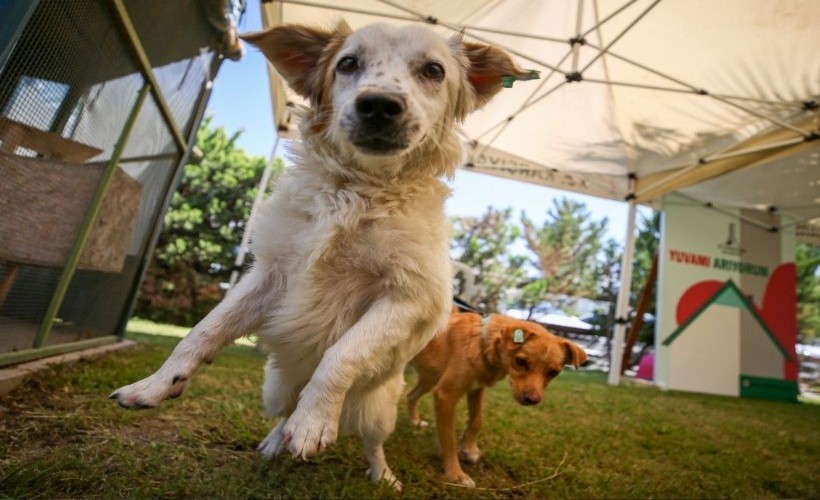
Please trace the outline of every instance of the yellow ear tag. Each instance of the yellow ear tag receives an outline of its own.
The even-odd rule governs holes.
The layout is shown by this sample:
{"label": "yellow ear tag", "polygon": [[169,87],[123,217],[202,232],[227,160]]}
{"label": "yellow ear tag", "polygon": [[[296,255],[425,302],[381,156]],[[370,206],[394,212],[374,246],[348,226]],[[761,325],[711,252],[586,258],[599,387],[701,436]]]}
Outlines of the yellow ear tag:
{"label": "yellow ear tag", "polygon": [[516,329],[514,331],[513,342],[519,344],[524,343],[524,333],[522,329]]}

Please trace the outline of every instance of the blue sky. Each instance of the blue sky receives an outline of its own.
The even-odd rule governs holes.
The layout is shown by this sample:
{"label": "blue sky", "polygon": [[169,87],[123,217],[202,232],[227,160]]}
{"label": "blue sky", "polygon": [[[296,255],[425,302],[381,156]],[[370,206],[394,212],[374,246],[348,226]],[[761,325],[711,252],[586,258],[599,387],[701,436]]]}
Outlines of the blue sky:
{"label": "blue sky", "polygon": [[[237,143],[251,155],[269,156],[275,140],[273,121],[265,59],[259,52],[247,46],[245,56],[238,62],[225,60],[217,77],[207,113],[213,116],[214,124],[224,126],[229,133],[239,130],[244,132]],[[501,208],[512,207],[516,213],[514,220],[518,220],[520,211],[525,211],[529,218],[539,223],[543,221],[554,198],[564,196],[584,201],[595,219],[607,217],[609,221],[609,236],[623,243],[628,208],[625,203],[596,198],[510,180],[459,170],[452,185],[453,195],[447,204],[447,213],[452,216],[479,215],[489,206]],[[240,32],[253,31],[262,28],[258,0],[249,0],[246,12],[240,24]]]}

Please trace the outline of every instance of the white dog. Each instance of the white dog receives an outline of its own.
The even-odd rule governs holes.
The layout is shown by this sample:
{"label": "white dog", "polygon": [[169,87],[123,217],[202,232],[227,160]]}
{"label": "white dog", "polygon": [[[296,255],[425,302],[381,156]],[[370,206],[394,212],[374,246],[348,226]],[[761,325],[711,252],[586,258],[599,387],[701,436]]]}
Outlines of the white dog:
{"label": "white dog", "polygon": [[372,25],[354,32],[343,22],[331,32],[289,24],[243,37],[260,49],[295,91],[310,101],[310,107],[300,126],[303,142],[294,153],[294,164],[278,182],[274,193],[261,208],[253,240],[254,265],[225,299],[180,342],[161,368],[148,378],[116,390],[110,397],[126,408],[148,408],[181,394],[201,362],[210,362],[224,346],[253,331],[269,354],[262,397],[268,412],[282,419],[259,446],[266,458],[278,454],[285,445],[294,457],[309,458],[334,443],[339,428],[362,436],[371,478],[400,485],[386,463],[382,445],[394,428],[405,364],[443,327],[449,314],[451,288],[448,255],[449,228],[442,211],[449,191],[439,178],[452,175],[462,153],[453,126],[502,88],[502,75],[524,76],[505,53],[492,47],[443,38],[421,27]]}

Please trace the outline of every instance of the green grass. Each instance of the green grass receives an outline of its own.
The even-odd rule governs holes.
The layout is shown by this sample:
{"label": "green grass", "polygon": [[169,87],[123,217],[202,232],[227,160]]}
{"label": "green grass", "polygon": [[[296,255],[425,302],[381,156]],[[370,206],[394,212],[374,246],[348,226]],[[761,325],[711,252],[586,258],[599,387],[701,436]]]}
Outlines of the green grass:
{"label": "green grass", "polygon": [[[150,374],[166,357],[178,339],[133,334],[140,346],[96,360],[49,368],[0,401],[0,497],[349,497],[429,497],[631,498],[662,497],[817,498],[820,493],[820,406],[661,392],[647,387],[608,387],[600,373],[565,373],[554,383],[542,405],[526,408],[515,404],[504,381],[488,393],[481,443],[485,455],[481,464],[465,467],[482,489],[472,491],[442,484],[434,430],[411,429],[402,407],[396,431],[386,445],[388,460],[406,487],[401,496],[384,487],[374,487],[365,478],[366,466],[358,439],[346,437],[318,458],[304,464],[285,457],[263,463],[254,449],[274,423],[263,416],[260,400],[263,358],[250,347],[229,347],[214,364],[203,368],[185,396],[150,411],[124,411],[106,398],[111,390]],[[431,415],[430,396],[422,400],[422,413]],[[550,479],[525,486],[518,485],[546,478]]]}

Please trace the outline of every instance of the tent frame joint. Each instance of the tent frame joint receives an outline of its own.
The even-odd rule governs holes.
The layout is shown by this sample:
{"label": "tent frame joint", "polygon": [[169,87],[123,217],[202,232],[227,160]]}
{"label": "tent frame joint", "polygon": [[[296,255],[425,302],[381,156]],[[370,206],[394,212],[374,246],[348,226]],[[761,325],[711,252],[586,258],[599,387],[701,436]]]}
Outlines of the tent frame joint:
{"label": "tent frame joint", "polygon": [[586,45],[587,42],[584,36],[580,35],[577,36],[569,38],[568,43],[572,46],[574,47],[576,45],[582,45],[580,46]]}
{"label": "tent frame joint", "polygon": [[577,71],[569,73],[565,74],[566,81],[570,83],[583,81],[583,76],[581,72]]}

